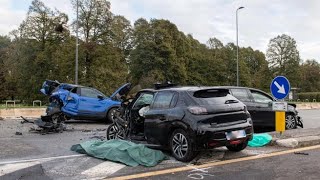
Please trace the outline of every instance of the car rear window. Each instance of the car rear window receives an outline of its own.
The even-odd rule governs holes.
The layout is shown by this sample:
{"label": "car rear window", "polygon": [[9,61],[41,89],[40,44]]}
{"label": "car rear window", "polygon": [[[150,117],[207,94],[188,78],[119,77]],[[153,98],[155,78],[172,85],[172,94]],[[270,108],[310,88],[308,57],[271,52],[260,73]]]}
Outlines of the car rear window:
{"label": "car rear window", "polygon": [[231,95],[230,96],[229,90],[225,89],[204,89],[206,90],[201,90],[193,92],[189,92],[189,94],[193,96],[193,98],[199,105],[218,104],[222,104],[237,103],[239,102],[236,98]]}

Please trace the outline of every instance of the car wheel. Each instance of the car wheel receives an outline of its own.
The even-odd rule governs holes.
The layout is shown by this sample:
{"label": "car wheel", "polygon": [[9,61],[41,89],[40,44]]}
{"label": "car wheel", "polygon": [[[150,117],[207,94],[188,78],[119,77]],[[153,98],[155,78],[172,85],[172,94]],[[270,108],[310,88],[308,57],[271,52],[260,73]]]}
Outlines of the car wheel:
{"label": "car wheel", "polygon": [[107,129],[107,131],[106,136],[107,140],[116,139],[117,137],[117,135],[119,131],[118,127],[114,124],[111,124]]}
{"label": "car wheel", "polygon": [[193,150],[193,145],[189,136],[185,131],[181,129],[176,129],[172,134],[170,138],[170,146],[172,154],[176,159],[183,162],[187,162],[192,160],[195,156],[196,154]]}
{"label": "car wheel", "polygon": [[114,122],[115,115],[117,108],[112,108],[108,111],[107,116],[107,121],[112,122]]}
{"label": "car wheel", "polygon": [[285,119],[286,123],[285,126],[286,124],[286,129],[295,129],[297,127],[297,123],[296,118],[295,116],[291,114],[287,114],[286,117],[286,121]]}
{"label": "car wheel", "polygon": [[226,146],[229,151],[237,152],[241,151],[247,147],[248,143],[247,139],[246,141],[243,142],[239,144],[233,145],[228,145]]}

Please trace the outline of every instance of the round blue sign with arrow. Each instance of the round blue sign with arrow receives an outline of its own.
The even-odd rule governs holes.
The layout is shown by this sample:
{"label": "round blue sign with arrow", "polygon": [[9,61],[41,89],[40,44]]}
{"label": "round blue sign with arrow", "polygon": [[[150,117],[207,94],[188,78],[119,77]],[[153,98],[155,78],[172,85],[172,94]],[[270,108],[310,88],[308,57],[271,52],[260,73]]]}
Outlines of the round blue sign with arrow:
{"label": "round blue sign with arrow", "polygon": [[289,93],[291,86],[290,88],[290,84],[287,78],[283,76],[276,76],[271,83],[270,88],[270,90],[272,94],[275,98],[281,100],[279,99],[284,99]]}

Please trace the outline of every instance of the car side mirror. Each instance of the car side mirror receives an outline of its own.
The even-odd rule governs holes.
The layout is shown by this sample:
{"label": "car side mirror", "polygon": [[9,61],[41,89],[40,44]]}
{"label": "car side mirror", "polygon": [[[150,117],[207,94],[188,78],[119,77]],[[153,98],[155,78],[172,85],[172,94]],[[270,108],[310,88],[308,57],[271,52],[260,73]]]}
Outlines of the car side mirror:
{"label": "car side mirror", "polygon": [[101,100],[105,98],[101,95],[98,95],[97,98]]}

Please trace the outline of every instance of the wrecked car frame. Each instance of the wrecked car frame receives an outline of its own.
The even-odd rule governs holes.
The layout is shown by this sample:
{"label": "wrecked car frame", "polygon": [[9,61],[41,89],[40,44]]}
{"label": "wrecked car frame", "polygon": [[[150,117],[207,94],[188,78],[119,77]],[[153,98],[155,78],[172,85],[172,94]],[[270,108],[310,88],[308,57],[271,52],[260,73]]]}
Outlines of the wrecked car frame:
{"label": "wrecked car frame", "polygon": [[240,151],[246,148],[248,141],[252,139],[253,130],[251,117],[245,105],[230,94],[228,90],[224,89],[219,89],[195,87],[173,87],[156,90],[152,89],[141,90],[131,102],[124,102],[115,117],[114,123],[109,126],[107,130],[107,139],[113,139],[117,138],[124,139],[145,144],[150,147],[162,148],[171,150],[172,154],[177,160],[184,161],[188,161],[192,160],[198,151],[205,149],[225,146],[232,151]]}

